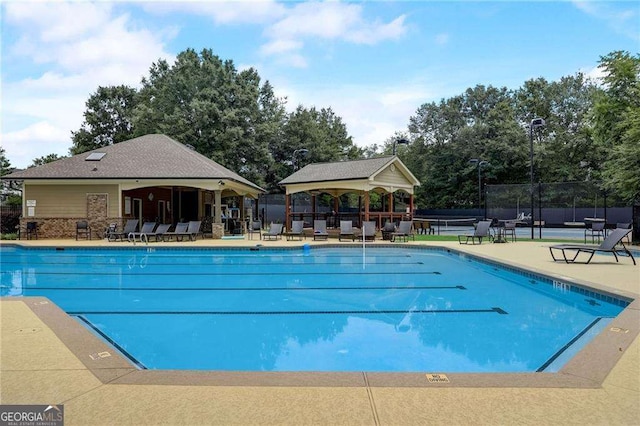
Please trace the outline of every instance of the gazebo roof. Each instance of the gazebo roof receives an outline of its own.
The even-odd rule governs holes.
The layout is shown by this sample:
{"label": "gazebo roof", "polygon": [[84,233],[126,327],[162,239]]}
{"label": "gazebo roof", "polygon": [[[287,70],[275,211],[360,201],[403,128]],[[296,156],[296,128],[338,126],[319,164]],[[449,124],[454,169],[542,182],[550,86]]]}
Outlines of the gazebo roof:
{"label": "gazebo roof", "polygon": [[380,188],[387,192],[393,192],[400,189],[413,194],[413,187],[421,184],[397,156],[384,156],[369,159],[324,163],[317,163],[308,165],[279,182],[280,185],[285,186],[287,194],[299,192],[311,192],[318,191],[338,195],[342,193],[354,191],[368,191]]}

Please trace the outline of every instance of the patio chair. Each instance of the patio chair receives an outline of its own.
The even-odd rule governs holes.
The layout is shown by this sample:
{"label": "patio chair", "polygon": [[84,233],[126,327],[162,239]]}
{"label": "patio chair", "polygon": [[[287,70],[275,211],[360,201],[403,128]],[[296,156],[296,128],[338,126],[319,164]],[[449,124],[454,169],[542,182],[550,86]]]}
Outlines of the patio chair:
{"label": "patio chair", "polygon": [[[562,244],[550,246],[549,250],[554,261],[563,260],[567,263],[577,263],[588,264],[596,252],[605,253],[612,253],[618,263],[618,255],[624,255],[630,257],[636,266],[635,259],[630,251],[626,247],[622,241],[631,231],[630,229],[614,229],[603,241],[599,246],[572,244]],[[586,261],[577,261],[578,256],[582,253],[587,253],[589,256]],[[554,250],[562,252],[562,258],[554,256]],[[567,251],[576,253],[571,257],[567,257]],[[616,247],[620,244],[621,248]]]}
{"label": "patio chair", "polygon": [[34,235],[36,240],[38,239],[38,222],[27,222],[26,225],[26,236],[29,241]]}
{"label": "patio chair", "polygon": [[387,221],[381,231],[383,240],[391,240],[392,238],[392,233],[396,232],[396,227],[394,223],[391,221]]}
{"label": "patio chair", "polygon": [[257,220],[258,221],[252,221],[250,226],[249,229],[249,239],[252,239],[254,233],[257,233],[259,237],[260,240],[262,236],[262,225],[261,221]]}
{"label": "patio chair", "polygon": [[134,243],[137,237],[140,241],[148,241],[147,235],[153,234],[154,230],[156,226],[156,222],[144,222],[140,231],[141,232],[130,232],[127,236],[127,240]]}
{"label": "patio chair", "polygon": [[263,233],[262,235],[262,239],[267,240],[276,239],[274,240],[280,239],[282,238],[283,226],[283,224],[275,223],[271,223],[268,231]]}
{"label": "patio chair", "polygon": [[516,221],[512,221],[510,220],[504,222],[504,226],[502,232],[505,239],[509,234],[511,237],[511,241],[514,242],[516,241]]}
{"label": "patio chair", "polygon": [[351,238],[352,241],[355,241],[355,235],[353,227],[352,221],[348,220],[349,221],[340,221],[340,226],[339,241],[342,241],[342,238]]}
{"label": "patio chair", "polygon": [[123,231],[119,233],[115,232],[112,235],[114,241],[117,240],[124,241],[125,238],[128,238],[128,234],[136,232],[138,225],[138,219],[129,219],[125,224]]}
{"label": "patio chair", "polygon": [[415,234],[412,230],[413,226],[413,221],[400,221],[397,231],[391,234],[391,241],[395,241],[396,238],[401,238],[406,242],[410,236],[415,242]]}
{"label": "patio chair", "polygon": [[177,241],[182,241],[185,236],[190,236],[187,232],[189,225],[187,222],[180,222],[176,224],[174,231],[168,231],[163,233],[162,236],[163,241],[167,241],[167,240],[171,241],[175,237]]}
{"label": "patio chair", "polygon": [[590,236],[594,244],[597,236],[598,242],[605,237],[605,227],[606,223],[604,222],[593,222],[590,228],[586,228],[584,231],[584,239],[585,245],[587,242],[587,237]]}
{"label": "patio chair", "polygon": [[363,227],[361,231],[358,235],[358,239],[361,240],[364,238],[365,241],[373,241],[375,240],[376,230],[376,222],[374,221],[367,221],[362,224]]}
{"label": "patio chair", "polygon": [[[483,243],[482,242],[483,238],[492,238],[490,231],[492,221],[488,220],[484,221],[479,221],[477,225],[473,234],[458,235],[458,239],[460,244],[469,244],[469,240],[471,240],[472,244],[475,244],[475,240],[477,239],[479,244]],[[465,242],[461,241],[465,238]]]}
{"label": "patio chair", "polygon": [[110,241],[115,238],[115,234],[117,234],[117,226],[118,226],[116,222],[111,222],[105,229],[103,234],[103,238],[108,240]]}
{"label": "patio chair", "polygon": [[296,237],[301,241],[303,237],[306,239],[306,237],[304,233],[304,221],[298,220],[293,220],[292,223],[291,229],[290,231],[285,233],[287,240],[291,240]]}
{"label": "patio chair", "polygon": [[76,221],[76,235],[75,237],[77,241],[80,236],[84,236],[85,239],[90,240],[91,238],[91,229],[89,225],[88,221],[84,220],[80,221]]}
{"label": "patio chair", "polygon": [[327,225],[327,221],[325,220],[314,220],[314,240],[320,239],[327,240],[328,238]]}

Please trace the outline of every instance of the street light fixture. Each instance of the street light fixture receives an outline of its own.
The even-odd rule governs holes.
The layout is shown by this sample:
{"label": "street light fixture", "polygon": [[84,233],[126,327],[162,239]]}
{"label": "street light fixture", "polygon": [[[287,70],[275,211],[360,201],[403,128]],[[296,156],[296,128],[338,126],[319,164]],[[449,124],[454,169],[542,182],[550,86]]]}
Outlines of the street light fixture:
{"label": "street light fixture", "polygon": [[403,138],[399,138],[399,139],[394,140],[393,147],[393,152],[392,150],[393,155],[396,155],[396,149],[398,144],[402,144],[407,145],[409,144],[409,141],[407,139]]}
{"label": "street light fixture", "polygon": [[297,149],[293,151],[292,158],[292,163],[294,171],[298,170],[297,169],[296,159],[299,153],[301,157],[306,157],[308,154],[309,150],[304,148],[300,148],[302,149]]}
{"label": "street light fixture", "polygon": [[[534,118],[531,122],[529,127],[530,145],[530,196],[531,218],[531,239],[534,240],[534,176],[533,153],[533,135],[534,129],[546,126],[545,125],[545,120],[542,118]],[[539,222],[541,219],[539,217]]]}
{"label": "street light fixture", "polygon": [[469,160],[469,163],[476,165],[478,172],[478,209],[481,210],[482,206],[482,198],[481,193],[482,195],[481,174],[481,168],[484,166],[488,166],[491,164],[490,163],[484,160],[482,160],[478,158],[474,158]]}

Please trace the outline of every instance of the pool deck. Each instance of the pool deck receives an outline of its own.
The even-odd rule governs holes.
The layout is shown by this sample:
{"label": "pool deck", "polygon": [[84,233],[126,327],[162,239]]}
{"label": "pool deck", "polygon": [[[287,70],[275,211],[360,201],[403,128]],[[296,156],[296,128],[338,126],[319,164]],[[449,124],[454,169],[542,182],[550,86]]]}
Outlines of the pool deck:
{"label": "pool deck", "polygon": [[[41,298],[0,299],[0,404],[64,404],[65,425],[246,424],[414,425],[435,424],[513,424],[524,425],[587,424],[638,425],[640,421],[640,303],[638,299],[587,347],[591,356],[577,355],[563,373],[446,375],[450,382],[429,383],[425,374],[421,374],[424,383],[415,383],[417,374],[404,383],[400,374],[390,381],[370,373],[294,373],[296,379],[288,380],[286,374],[232,373],[233,378],[210,372],[141,372],[134,369],[123,358],[104,354],[96,339],[56,307]],[[395,243],[399,245],[418,244],[446,247],[558,277],[613,293],[635,296],[640,295],[640,265],[634,266],[627,257],[616,264],[612,257],[596,255],[590,265],[569,265],[551,260],[547,243],[519,241],[506,244],[461,245],[449,242]],[[309,239],[301,241],[207,240],[165,244],[173,247],[250,246],[261,244],[266,247],[327,244]],[[19,242],[26,246],[130,246],[130,243],[110,243],[105,241],[35,240]],[[164,243],[151,243],[148,247],[161,247]]]}

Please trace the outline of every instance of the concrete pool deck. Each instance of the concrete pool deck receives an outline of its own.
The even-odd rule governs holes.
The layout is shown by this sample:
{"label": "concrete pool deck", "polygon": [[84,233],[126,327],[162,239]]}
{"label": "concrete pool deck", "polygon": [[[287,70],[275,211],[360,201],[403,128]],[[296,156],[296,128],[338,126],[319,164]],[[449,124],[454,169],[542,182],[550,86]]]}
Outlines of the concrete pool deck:
{"label": "concrete pool deck", "polygon": [[[575,356],[574,367],[563,374],[537,373],[521,376],[522,380],[505,374],[448,375],[449,383],[428,383],[425,375],[423,384],[386,382],[378,376],[367,373],[348,373],[335,376],[318,373],[296,373],[296,380],[287,380],[286,375],[239,373],[230,381],[224,374],[183,372],[139,372],[119,356],[104,356],[99,340],[43,298],[19,298],[0,300],[0,404],[64,404],[66,425],[219,424],[358,424],[380,425],[441,424],[638,424],[640,417],[640,313],[638,299],[616,321],[617,331],[606,330],[588,346],[601,346],[600,350],[589,351],[604,356]],[[611,257],[596,255],[591,265],[569,265],[551,260],[547,243],[520,241],[516,243],[468,246],[447,242],[426,242],[406,243],[447,247],[576,282],[613,293],[637,296],[640,292],[640,265],[634,266],[627,257],[616,263]],[[184,245],[190,247],[254,246],[258,244],[269,247],[327,244],[309,239],[301,241],[215,240],[208,239],[182,243],[150,243],[149,247]],[[35,240],[19,242],[26,246],[130,246],[130,243],[111,243],[103,241]]]}

